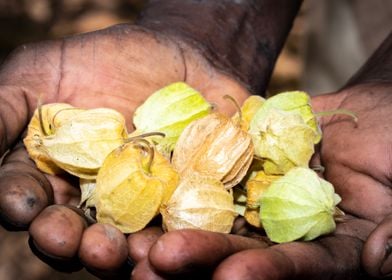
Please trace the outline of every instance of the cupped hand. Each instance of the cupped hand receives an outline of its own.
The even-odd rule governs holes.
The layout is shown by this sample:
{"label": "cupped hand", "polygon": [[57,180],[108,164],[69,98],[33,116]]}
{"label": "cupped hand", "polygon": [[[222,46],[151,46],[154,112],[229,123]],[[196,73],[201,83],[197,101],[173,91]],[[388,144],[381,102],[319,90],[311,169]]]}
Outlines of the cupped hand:
{"label": "cupped hand", "polygon": [[[80,194],[76,186],[77,180],[70,176],[55,176],[43,174],[36,169],[22,145],[17,144],[23,136],[24,131],[38,103],[65,102],[77,107],[85,108],[106,107],[115,109],[122,113],[127,121],[128,130],[132,131],[132,115],[136,107],[142,103],[151,93],[173,82],[184,81],[201,92],[212,103],[217,104],[220,110],[232,113],[234,108],[231,104],[223,101],[222,97],[228,93],[241,103],[247,95],[245,87],[227,75],[218,71],[202,56],[200,51],[186,44],[178,37],[168,37],[138,26],[128,25],[118,25],[107,29],[58,40],[25,45],[14,51],[0,68],[0,154],[7,153],[0,171],[0,215],[3,226],[14,229],[27,229],[41,211],[51,203],[77,205]],[[56,257],[55,253],[48,249],[43,252],[46,256]],[[74,240],[78,244],[82,230],[75,233]]]}

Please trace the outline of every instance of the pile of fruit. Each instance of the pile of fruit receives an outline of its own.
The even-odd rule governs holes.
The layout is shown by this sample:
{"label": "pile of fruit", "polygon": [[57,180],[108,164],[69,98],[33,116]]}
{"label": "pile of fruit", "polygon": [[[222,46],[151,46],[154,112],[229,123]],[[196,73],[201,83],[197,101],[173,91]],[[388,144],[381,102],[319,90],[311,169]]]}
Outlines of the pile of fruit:
{"label": "pile of fruit", "polygon": [[40,105],[30,122],[24,144],[39,169],[48,174],[69,173],[79,178],[81,193],[80,207],[85,215],[99,224],[110,224],[125,233],[133,233],[146,227],[156,216],[161,215],[163,228],[168,231],[187,228],[193,228],[226,233],[230,232],[236,216],[241,215],[253,226],[263,228],[270,239],[275,242],[288,242],[294,240],[311,240],[321,235],[331,233],[335,228],[335,215],[341,213],[336,206],[341,201],[331,184],[320,177],[308,166],[316,146],[322,138],[316,115],[312,110],[309,95],[299,91],[281,93],[267,99],[257,96],[249,96],[241,108],[229,97],[238,108],[238,112],[233,116],[227,116],[221,113],[205,100],[201,94],[186,84],[179,82],[170,85],[154,93],[135,111],[133,122],[135,129],[131,134],[127,131],[124,117],[118,112],[109,108],[82,109],[61,103]]}

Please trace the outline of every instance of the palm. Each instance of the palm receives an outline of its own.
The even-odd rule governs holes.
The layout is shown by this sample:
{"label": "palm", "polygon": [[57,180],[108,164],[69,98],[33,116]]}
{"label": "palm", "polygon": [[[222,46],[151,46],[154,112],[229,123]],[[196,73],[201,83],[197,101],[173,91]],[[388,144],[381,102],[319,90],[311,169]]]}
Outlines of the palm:
{"label": "palm", "polygon": [[[133,110],[154,91],[172,82],[179,81],[185,81],[198,89],[211,101],[220,103],[219,98],[226,94],[231,94],[238,98],[242,101],[241,95],[245,92],[243,88],[225,76],[219,73],[197,54],[181,48],[170,40],[129,25],[121,25],[104,30],[44,44],[22,48],[17,53],[9,62],[4,65],[0,78],[0,84],[11,86],[18,96],[24,94],[27,100],[29,116],[36,107],[39,96],[45,102],[65,102],[82,107],[92,107],[103,106],[115,108],[125,115],[126,119],[130,122]],[[16,110],[25,110],[19,106]]]}

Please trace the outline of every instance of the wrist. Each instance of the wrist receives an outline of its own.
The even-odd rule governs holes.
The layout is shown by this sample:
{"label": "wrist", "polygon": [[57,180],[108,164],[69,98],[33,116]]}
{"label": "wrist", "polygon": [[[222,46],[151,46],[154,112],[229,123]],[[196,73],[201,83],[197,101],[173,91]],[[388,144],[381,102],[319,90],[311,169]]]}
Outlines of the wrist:
{"label": "wrist", "polygon": [[216,68],[232,76],[246,85],[252,93],[264,93],[275,62],[290,29],[294,18],[299,8],[301,1],[288,0],[236,1],[223,0],[209,1],[174,0],[151,1],[138,20],[137,24],[166,35],[181,43],[197,50]]}

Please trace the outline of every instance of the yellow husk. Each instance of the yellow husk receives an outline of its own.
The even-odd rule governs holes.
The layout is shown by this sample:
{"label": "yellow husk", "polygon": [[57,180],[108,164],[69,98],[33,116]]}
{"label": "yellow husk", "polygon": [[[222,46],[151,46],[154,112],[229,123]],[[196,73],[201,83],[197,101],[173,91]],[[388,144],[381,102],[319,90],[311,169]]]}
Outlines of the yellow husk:
{"label": "yellow husk", "polygon": [[150,162],[151,151],[146,151],[141,147],[131,142],[124,145],[114,150],[105,160],[97,176],[96,197],[97,218],[98,222],[109,223],[116,226],[125,233],[130,233],[143,229],[159,212],[159,207],[170,198],[178,183],[179,178],[177,173],[164,156],[154,150],[153,160]]}
{"label": "yellow husk", "polygon": [[164,228],[169,231],[188,228],[227,233],[231,230],[234,220],[237,215],[234,208],[233,197],[224,187],[222,183],[215,179],[211,178],[196,176],[189,176],[191,177],[182,178],[176,190],[169,201],[162,206],[160,211],[162,215],[163,219]]}
{"label": "yellow husk", "polygon": [[181,175],[185,177],[189,174],[198,174],[203,177],[211,177],[216,179],[222,181],[227,189],[231,188],[240,182],[245,175],[253,159],[253,144],[250,136],[237,125],[229,118],[219,113],[213,113],[201,119],[192,122],[182,133],[175,147],[172,162]]}

